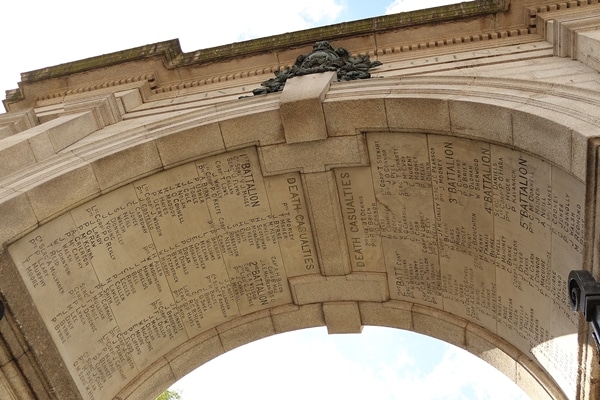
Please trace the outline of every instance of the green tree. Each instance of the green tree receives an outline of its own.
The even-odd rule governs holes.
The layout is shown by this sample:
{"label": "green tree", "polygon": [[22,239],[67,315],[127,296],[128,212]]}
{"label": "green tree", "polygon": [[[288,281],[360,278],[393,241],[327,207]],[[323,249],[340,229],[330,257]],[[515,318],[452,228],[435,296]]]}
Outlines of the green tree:
{"label": "green tree", "polygon": [[180,400],[182,399],[181,394],[177,391],[169,390],[167,390],[158,396],[156,400]]}

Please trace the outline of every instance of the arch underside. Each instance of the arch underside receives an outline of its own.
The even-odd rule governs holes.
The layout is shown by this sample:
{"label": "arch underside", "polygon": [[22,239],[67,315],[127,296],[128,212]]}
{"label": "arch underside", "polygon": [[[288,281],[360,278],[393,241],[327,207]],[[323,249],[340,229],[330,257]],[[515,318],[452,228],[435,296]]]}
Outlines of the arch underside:
{"label": "arch underside", "polygon": [[[359,332],[362,325],[390,326],[426,334],[465,348],[491,363],[536,398],[575,398],[578,382],[577,316],[567,306],[565,282],[568,271],[583,264],[586,121],[563,107],[564,115],[556,116],[555,108],[573,100],[573,93],[539,85],[527,91],[521,82],[444,77],[333,84],[322,104],[329,138],[287,145],[279,113],[277,95],[245,100],[211,114],[203,110],[131,117],[94,134],[38,167],[45,179],[23,185],[40,224],[21,229],[8,250],[50,336],[83,398],[147,399],[210,358],[255,339],[290,330],[327,325],[330,333]],[[66,188],[59,180],[89,182],[92,175],[95,187]],[[490,85],[503,88],[501,96],[488,93]],[[547,140],[562,144],[548,148]]]}

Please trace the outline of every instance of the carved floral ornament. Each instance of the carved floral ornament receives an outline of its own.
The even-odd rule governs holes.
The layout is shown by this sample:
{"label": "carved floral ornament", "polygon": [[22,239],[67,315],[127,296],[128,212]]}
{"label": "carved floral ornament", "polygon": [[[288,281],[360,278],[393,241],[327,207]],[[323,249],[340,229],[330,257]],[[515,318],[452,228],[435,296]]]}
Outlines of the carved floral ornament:
{"label": "carved floral ornament", "polygon": [[378,61],[371,61],[369,55],[359,55],[355,57],[351,56],[347,49],[341,48],[334,49],[332,45],[327,41],[319,41],[314,44],[312,52],[306,55],[299,55],[292,67],[281,70],[275,71],[275,77],[261,83],[261,87],[257,88],[252,91],[254,95],[260,95],[275,92],[282,91],[287,80],[294,77],[299,76],[330,71],[337,71],[337,75],[338,81],[347,81],[359,79],[366,79],[372,77],[368,70],[383,64]]}

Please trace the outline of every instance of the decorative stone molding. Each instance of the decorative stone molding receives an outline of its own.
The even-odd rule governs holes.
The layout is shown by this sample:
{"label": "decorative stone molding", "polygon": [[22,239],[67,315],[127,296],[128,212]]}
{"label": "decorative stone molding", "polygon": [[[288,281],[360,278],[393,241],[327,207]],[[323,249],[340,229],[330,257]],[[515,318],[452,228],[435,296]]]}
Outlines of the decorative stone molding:
{"label": "decorative stone molding", "polygon": [[596,5],[563,12],[554,12],[542,13],[537,17],[546,28],[545,35],[547,40],[554,44],[554,55],[561,57],[568,57],[572,59],[577,60],[597,71],[600,71],[600,5]]}
{"label": "decorative stone molding", "polygon": [[[342,85],[332,85],[322,103],[326,121],[333,110],[325,105],[338,102],[349,117],[353,114],[352,101],[384,102],[386,113],[363,117],[373,126],[371,119],[382,118],[377,123],[386,132],[421,132],[454,134],[479,139],[487,137],[498,143],[502,141],[532,153],[537,153],[568,170],[572,167],[570,157],[584,145],[574,144],[572,137],[586,122],[575,118],[564,121],[542,122],[549,117],[540,106],[539,91],[530,94],[515,87],[510,95],[506,89],[516,82],[497,80],[452,79],[415,77],[410,79],[391,79],[364,81],[352,83],[352,91]],[[185,113],[176,117],[166,115],[150,124],[141,122],[146,129],[137,128],[87,145],[85,159],[78,159],[72,154],[65,154],[44,164],[19,171],[22,175],[3,180],[1,184],[4,189],[21,193],[27,205],[17,207],[5,196],[0,199],[3,214],[15,216],[15,225],[7,226],[12,220],[3,222],[2,234],[11,235],[5,240],[11,242],[31,230],[31,224],[18,216],[24,213],[37,216],[36,224],[53,223],[56,217],[91,199],[98,198],[104,190],[107,196],[114,196],[129,183],[162,170],[175,172],[176,168],[162,165],[159,149],[168,147],[158,147],[158,139],[178,136],[177,125],[183,124],[183,131],[193,126],[192,121],[201,126],[216,124],[218,134],[223,135],[225,126],[221,122],[235,122],[229,129],[237,128],[239,143],[249,140],[246,120],[262,108],[271,113],[271,101],[263,101],[249,113],[241,112],[248,105],[236,100],[230,104],[225,119],[215,108],[212,117],[198,111]],[[339,235],[344,225],[344,209],[330,183],[337,179],[332,172],[305,173],[302,184],[307,192],[316,235],[321,242],[318,252],[323,276],[291,277],[292,296],[296,306],[343,301],[343,305],[331,304],[323,307],[324,321],[335,331],[359,330],[359,324],[343,325],[335,317],[341,309],[357,321],[356,307],[347,302],[362,302],[386,302],[390,295],[385,273],[349,273],[348,246]],[[264,310],[217,326],[217,331],[226,350],[275,332],[272,314]],[[170,357],[167,353],[119,393],[116,398],[128,398],[158,391],[175,378],[166,360]],[[426,314],[421,307],[413,306],[413,326],[416,331],[441,336],[436,327],[444,327],[444,339],[453,343],[464,343],[467,322],[441,319],[439,312]],[[528,386],[531,394],[560,392],[543,380],[543,372],[535,370],[536,365],[525,359],[513,360],[515,369],[520,368],[531,381],[519,381]],[[540,135],[535,126],[547,135],[556,131],[555,144],[564,140],[567,147],[557,146],[559,153],[554,154],[535,140]],[[344,136],[328,138],[333,142],[362,139],[362,127],[356,126]],[[147,162],[134,171],[126,171],[129,175],[116,175],[133,159]],[[492,135],[498,126],[512,126],[506,137]],[[421,117],[423,109],[440,111],[435,118],[425,120]],[[478,104],[476,98],[489,100],[495,97],[503,106]],[[535,99],[544,118],[531,117],[535,112]],[[504,89],[501,93],[489,90],[490,82]],[[75,180],[89,185],[74,187],[68,183]],[[512,110],[507,104],[512,95],[514,102]],[[15,298],[14,289],[9,288],[9,298]],[[564,125],[572,127],[573,133],[565,132]],[[530,107],[524,115],[520,109],[524,105]],[[308,142],[288,146],[304,146],[317,142]],[[369,98],[364,98],[362,89],[369,91]],[[299,167],[289,159],[290,168]],[[550,103],[557,99],[552,97],[543,101]],[[550,398],[561,398],[557,395],[546,395]],[[43,175],[31,174],[34,169]],[[481,125],[482,115],[487,124]],[[529,126],[530,117],[536,120]],[[457,97],[462,89],[464,97]],[[106,163],[110,151],[112,159]],[[188,161],[190,154],[182,154]],[[278,125],[273,119],[269,124]],[[222,145],[221,151],[229,150]],[[265,148],[285,145],[277,144]]]}
{"label": "decorative stone molding", "polygon": [[26,110],[28,111],[11,114],[0,114],[0,140],[31,128],[39,124],[39,121],[33,109]]}
{"label": "decorative stone molding", "polygon": [[48,393],[52,393],[51,387],[38,362],[37,357],[23,336],[11,310],[5,309],[6,314],[0,323],[0,394],[3,399],[14,400],[55,399]]}
{"label": "decorative stone molding", "polygon": [[[471,35],[471,28],[445,34],[472,39],[448,42],[425,25],[423,38],[399,38],[405,27],[366,30],[375,36],[345,37],[394,64],[380,73],[386,78],[340,83],[318,74],[314,88],[288,86],[285,91],[238,101],[237,95],[254,87],[260,76],[205,68],[201,54],[184,66],[180,54],[160,45],[115,61],[102,72],[90,68],[90,81],[57,90],[55,98],[44,90],[44,73],[29,75],[36,108],[0,116],[0,125],[11,132],[0,141],[0,249],[1,295],[10,312],[0,323],[0,396],[49,399],[106,397],[121,400],[151,398],[200,364],[248,342],[285,331],[324,325],[332,332],[359,332],[362,325],[379,325],[421,332],[467,349],[497,367],[535,399],[595,399],[600,371],[585,327],[561,300],[565,269],[589,266],[598,273],[597,191],[599,109],[597,72],[569,58],[596,54],[581,51],[581,39],[592,40],[590,6],[535,13],[536,21],[552,22],[566,59],[553,56],[553,48],[523,18],[524,3],[512,0],[518,11],[501,11],[497,29],[508,33],[491,41],[489,29]],[[152,302],[160,297],[184,326],[166,319],[174,337],[151,333],[144,340],[153,349],[126,352],[94,344],[127,345],[123,330],[143,335],[138,313],[155,316]],[[201,294],[215,289],[204,285],[202,262],[220,280],[218,290],[230,303],[210,303],[210,316],[189,302],[189,315],[173,299],[201,301]],[[113,320],[101,317],[64,329],[75,299],[100,313],[100,300],[110,298]],[[497,233],[520,251],[539,250],[540,269],[516,257],[509,264],[497,256],[504,245],[494,237]],[[125,367],[92,388],[94,362],[89,351]],[[258,260],[281,278],[266,298],[261,284],[248,282],[248,274],[267,272],[250,267]],[[299,52],[265,53],[262,65],[244,64],[245,71],[270,71]],[[492,173],[512,183],[515,208],[502,211],[507,192],[489,187]],[[148,292],[135,277],[142,273],[139,265],[164,273]],[[152,88],[145,78],[128,82],[121,67],[134,65],[152,73]],[[535,232],[528,217],[550,213],[564,222],[542,221]],[[115,281],[131,284],[137,291],[121,299]],[[71,298],[65,286],[84,283],[80,299]],[[457,168],[473,188],[456,187]],[[231,258],[208,266],[211,251]],[[187,244],[209,245],[207,259]],[[486,24],[489,8],[482,16],[458,23]],[[441,198],[465,201],[459,208],[450,209]],[[180,65],[178,82],[168,74],[173,65]],[[581,82],[559,80],[578,71]],[[284,223],[287,236],[268,227]],[[151,207],[161,222],[142,214]],[[103,331],[94,340],[91,324]],[[188,297],[185,285],[198,285]],[[49,303],[48,298],[61,298],[64,304]],[[10,105],[25,107],[30,98]],[[305,132],[296,123],[315,126]],[[522,261],[524,271],[512,272]],[[74,73],[88,67],[79,63]]]}
{"label": "decorative stone molding", "polygon": [[71,95],[82,94],[92,92],[97,92],[91,96],[97,96],[107,92],[111,93],[126,90],[130,88],[144,88],[147,83],[146,96],[148,98],[149,90],[156,90],[156,82],[153,74],[147,74],[115,80],[97,83],[91,85],[79,87],[58,92],[53,92],[40,96],[36,96],[35,101],[42,104],[50,102],[57,99],[62,100]]}
{"label": "decorative stone molding", "polygon": [[[347,40],[356,35],[368,35],[375,36],[426,24],[478,17],[508,11],[508,0],[494,0],[492,1],[473,1],[417,11],[403,13],[307,30],[301,33],[286,34],[188,53],[182,53],[178,40],[167,41],[52,67],[29,72],[22,74],[22,84],[31,84],[60,77],[69,74],[76,74],[102,67],[113,67],[138,62],[142,60],[160,60],[167,70],[178,68],[190,68],[223,61],[236,57],[248,57],[263,52],[285,52],[286,48],[306,46],[320,40]],[[148,81],[154,94],[162,94],[185,89],[192,89],[220,82],[229,82],[272,73],[280,69],[290,67],[292,60],[279,59],[273,66],[231,71],[225,74],[212,73],[199,79],[195,77],[174,84],[158,82],[158,78],[152,73],[140,75],[123,75],[118,79],[103,80],[59,91],[53,91],[37,96],[36,101],[59,99],[69,94],[87,92],[132,82]],[[402,43],[396,46],[368,47],[356,50],[372,57],[393,54],[411,52],[459,44],[474,43],[523,35],[534,33],[534,29],[522,28],[491,30],[487,32],[463,32],[455,36],[421,42]],[[16,89],[8,92],[4,104],[8,110],[11,104],[23,101],[21,89]]]}

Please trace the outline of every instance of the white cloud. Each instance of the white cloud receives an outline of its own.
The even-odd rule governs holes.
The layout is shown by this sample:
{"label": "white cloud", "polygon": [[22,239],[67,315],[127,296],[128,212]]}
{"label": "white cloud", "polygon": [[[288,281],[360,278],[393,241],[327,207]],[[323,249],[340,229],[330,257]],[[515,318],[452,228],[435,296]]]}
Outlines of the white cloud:
{"label": "white cloud", "polygon": [[385,388],[378,384],[378,378],[368,366],[348,359],[322,330],[304,333],[306,337],[299,332],[276,336],[239,348],[212,361],[189,376],[189,382],[183,382],[173,387],[181,389],[185,400],[192,400],[200,398],[221,399],[235,398],[304,400],[308,398],[324,399],[341,398],[352,400],[363,400],[367,398],[385,398]]}
{"label": "white cloud", "polygon": [[528,398],[506,377],[489,365],[466,352],[458,348],[449,346],[440,363],[424,375],[421,375],[423,371],[413,371],[403,375],[396,375],[395,380],[388,383],[389,386],[403,387],[403,392],[410,398],[416,398],[430,400],[465,400],[473,398],[480,400],[527,400]]}
{"label": "white cloud", "polygon": [[413,334],[397,330],[385,329],[369,330],[360,335],[327,336],[324,329],[315,329],[274,336],[242,347],[215,359],[174,386],[183,390],[183,400],[193,400],[201,398],[220,399],[236,398],[270,400],[285,398],[286,400],[327,399],[363,400],[367,398],[390,400],[401,398],[425,400],[463,400],[476,398],[482,400],[525,400],[509,380],[491,367],[462,350],[446,345],[430,370],[423,369],[424,345],[434,343],[421,336],[413,341]]}
{"label": "white cloud", "polygon": [[[284,2],[280,0],[228,1],[204,1],[170,0],[166,3],[113,0],[91,3],[83,7],[81,1],[69,0],[22,0],[22,1],[0,1],[0,13],[3,17],[3,32],[10,32],[2,44],[2,70],[0,74],[0,93],[4,95],[4,90],[16,88],[20,73],[157,42],[173,39],[180,39],[183,50],[187,52],[248,39],[304,29],[333,22],[344,9],[345,0],[309,0]],[[27,14],[26,22],[19,16]]]}
{"label": "white cloud", "polygon": [[396,0],[387,7],[385,14],[391,14],[410,11],[440,6],[455,3],[459,3],[461,0],[454,0],[456,1],[448,0]]}
{"label": "white cloud", "polygon": [[[305,29],[316,26],[330,23],[336,19],[343,10],[343,6],[340,0],[311,0],[283,2],[279,0],[257,0],[250,2],[236,2],[232,5],[221,1],[190,3],[184,2],[188,8],[193,8],[196,14],[206,16],[206,18],[198,18],[192,29],[187,30],[187,34],[179,36],[183,42],[189,42],[190,46],[185,46],[187,51],[214,45],[218,42],[226,43]],[[194,30],[200,34],[193,35]]]}
{"label": "white cloud", "polygon": [[[268,36],[281,33],[290,32],[306,29],[317,26],[328,24],[335,20],[342,10],[342,6],[333,0],[312,0],[301,2],[285,2],[283,6],[286,10],[285,14],[281,14],[275,10],[282,7],[281,1],[277,1],[263,0],[264,3],[273,3],[263,9],[269,10],[253,17],[257,24],[248,24],[242,35],[237,38],[237,40]],[[249,1],[248,15],[256,12]]]}

